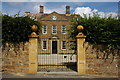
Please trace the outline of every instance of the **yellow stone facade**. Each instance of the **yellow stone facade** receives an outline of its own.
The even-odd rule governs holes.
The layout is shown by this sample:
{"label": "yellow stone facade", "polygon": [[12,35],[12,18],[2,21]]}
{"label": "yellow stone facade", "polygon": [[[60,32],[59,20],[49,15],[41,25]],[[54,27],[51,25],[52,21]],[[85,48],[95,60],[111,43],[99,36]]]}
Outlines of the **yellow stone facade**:
{"label": "yellow stone facade", "polygon": [[[48,14],[49,13],[44,13],[44,6],[40,6],[40,13],[29,13],[28,15],[28,12],[25,14],[31,18],[35,18],[35,20],[36,20],[41,23],[42,23],[42,28],[45,24],[47,27],[47,33],[45,34],[44,35],[42,30],[42,32],[39,36],[38,47],[38,53],[48,53],[52,54],[53,53],[52,44],[53,46],[53,41],[56,41],[57,43],[57,47],[56,51],[57,50],[56,54],[63,53],[74,53],[74,50],[70,50],[69,45],[70,39],[68,39],[69,33],[68,35],[68,31],[71,25],[70,21],[71,21],[73,16],[70,14],[70,6],[66,6],[66,12],[65,14],[61,14],[54,11],[52,13]],[[57,32],[56,34],[52,34],[52,26],[55,25],[57,26]],[[63,50],[62,47],[62,41],[66,41],[67,44],[66,49]],[[62,26],[65,25],[66,27],[66,34],[63,34],[62,31]],[[44,50],[43,47],[43,41],[46,41],[47,45],[46,44],[47,48],[47,49]],[[53,17],[54,15],[56,18],[55,20]],[[43,30],[43,29],[44,28],[40,29]]]}

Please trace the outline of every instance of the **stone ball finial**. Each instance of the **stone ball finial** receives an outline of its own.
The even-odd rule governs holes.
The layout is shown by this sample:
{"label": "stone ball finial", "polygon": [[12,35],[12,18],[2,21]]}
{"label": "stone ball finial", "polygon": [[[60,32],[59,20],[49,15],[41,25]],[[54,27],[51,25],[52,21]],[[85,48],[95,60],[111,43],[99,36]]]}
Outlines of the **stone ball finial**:
{"label": "stone ball finial", "polygon": [[81,31],[85,28],[81,25],[78,25],[77,28],[78,31],[81,32],[83,32]]}
{"label": "stone ball finial", "polygon": [[34,32],[38,30],[38,27],[35,25],[34,24],[31,28],[33,32],[34,30]]}

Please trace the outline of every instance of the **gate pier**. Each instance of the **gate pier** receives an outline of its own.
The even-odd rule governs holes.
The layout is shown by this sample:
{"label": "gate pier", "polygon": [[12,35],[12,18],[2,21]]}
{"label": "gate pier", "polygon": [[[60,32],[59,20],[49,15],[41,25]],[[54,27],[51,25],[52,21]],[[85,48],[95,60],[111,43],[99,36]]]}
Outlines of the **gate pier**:
{"label": "gate pier", "polygon": [[77,71],[79,75],[83,75],[86,74],[86,60],[85,51],[84,44],[86,36],[82,33],[82,30],[85,28],[83,26],[79,25],[77,28],[79,32],[77,36],[76,35],[77,41]]}
{"label": "gate pier", "polygon": [[32,27],[32,31],[35,31],[33,32],[32,32],[30,36],[29,37],[29,72],[27,73],[32,74],[36,74],[37,73],[38,65],[38,56],[37,58],[38,54],[38,48],[37,50],[38,46],[38,36],[35,32],[36,30],[37,32],[37,26],[33,25]]}

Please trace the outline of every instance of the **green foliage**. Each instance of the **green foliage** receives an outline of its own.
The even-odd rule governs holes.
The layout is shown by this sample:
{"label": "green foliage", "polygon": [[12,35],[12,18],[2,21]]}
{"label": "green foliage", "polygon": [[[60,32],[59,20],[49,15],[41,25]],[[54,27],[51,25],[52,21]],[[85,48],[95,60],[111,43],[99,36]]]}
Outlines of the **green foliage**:
{"label": "green foliage", "polygon": [[87,36],[86,38],[86,42],[90,42],[96,44],[104,44],[109,47],[112,48],[116,49],[120,49],[120,19],[110,17],[106,18],[102,18],[98,16],[100,15],[93,14],[95,15],[92,17],[87,17],[85,16],[84,18],[80,16],[75,16],[72,21],[72,25],[70,31],[69,29],[70,35],[70,37],[74,39],[76,38],[74,37],[78,34],[77,27],[79,25],[80,25],[84,26],[85,30],[84,28],[83,33]]}
{"label": "green foliage", "polygon": [[[13,43],[17,43],[24,42],[28,41],[29,38],[28,37],[31,33],[32,32],[31,27],[33,25],[37,25],[38,26],[38,30],[40,30],[40,28],[41,24],[38,22],[31,19],[27,17],[22,17],[24,16],[20,17],[16,15],[14,17],[6,15],[2,15],[2,42],[4,43],[8,42]],[[40,31],[37,31],[38,34]]]}

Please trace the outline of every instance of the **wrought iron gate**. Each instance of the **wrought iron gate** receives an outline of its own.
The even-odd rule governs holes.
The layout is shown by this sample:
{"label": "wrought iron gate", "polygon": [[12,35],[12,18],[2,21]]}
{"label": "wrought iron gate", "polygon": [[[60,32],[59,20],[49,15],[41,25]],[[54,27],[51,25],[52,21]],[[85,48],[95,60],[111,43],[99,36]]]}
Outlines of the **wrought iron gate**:
{"label": "wrought iron gate", "polygon": [[73,55],[71,60],[70,57],[71,59],[71,54],[43,54],[45,55],[42,54],[40,55],[38,55],[39,68],[37,69],[40,71],[45,71],[49,72],[54,71],[58,72],[59,71],[76,71],[76,55]]}
{"label": "wrought iron gate", "polygon": [[[59,40],[56,38],[57,39],[43,38],[42,39],[41,38],[39,42],[43,45],[39,45],[39,48],[37,49],[40,49],[38,55],[38,71],[47,72],[65,72],[72,71],[76,71],[77,67],[76,60],[76,54],[75,50],[70,50],[70,48],[69,48],[72,41],[67,41],[67,39],[64,46],[64,42],[61,41],[63,40]],[[63,50],[62,48],[63,46]]]}

